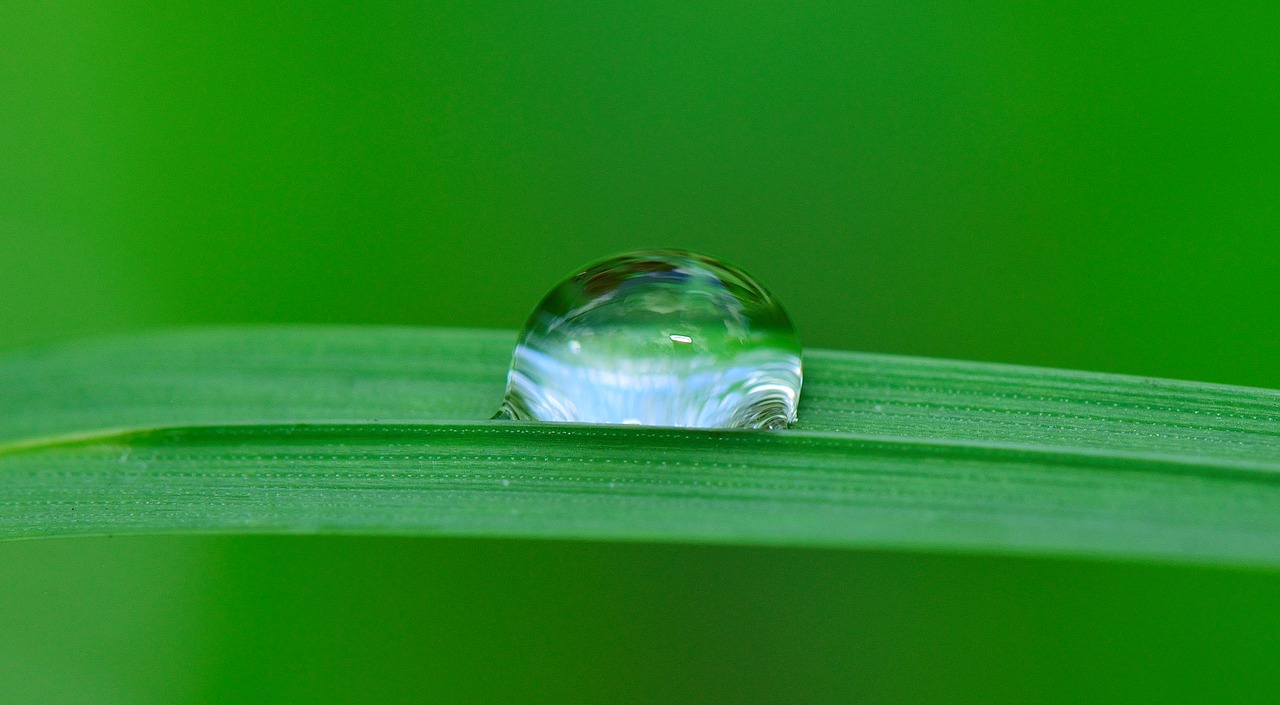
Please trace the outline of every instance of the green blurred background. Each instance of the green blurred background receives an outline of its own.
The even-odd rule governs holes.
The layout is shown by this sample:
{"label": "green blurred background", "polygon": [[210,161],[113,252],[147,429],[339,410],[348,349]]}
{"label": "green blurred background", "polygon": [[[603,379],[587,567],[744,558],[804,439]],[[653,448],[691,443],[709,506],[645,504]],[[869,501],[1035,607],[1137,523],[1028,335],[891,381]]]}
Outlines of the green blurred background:
{"label": "green blurred background", "polygon": [[[156,3],[18,0],[0,5],[0,348],[166,325],[259,322],[326,322],[515,327],[556,279],[582,262],[640,246],[680,246],[723,257],[754,273],[786,303],[808,345],[1137,373],[1280,388],[1280,49],[1280,7],[1273,2],[1209,3],[786,2]],[[742,702],[1237,701],[1273,699],[1279,688],[1280,575],[1027,559],[532,542],[211,537],[108,539],[0,544],[0,701],[90,703],[526,701],[551,702]]]}

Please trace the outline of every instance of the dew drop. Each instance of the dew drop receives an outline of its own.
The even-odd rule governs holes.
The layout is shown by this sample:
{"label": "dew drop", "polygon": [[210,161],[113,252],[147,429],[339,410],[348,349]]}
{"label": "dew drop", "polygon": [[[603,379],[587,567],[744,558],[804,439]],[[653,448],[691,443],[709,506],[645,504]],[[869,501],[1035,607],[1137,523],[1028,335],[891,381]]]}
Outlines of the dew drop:
{"label": "dew drop", "polygon": [[707,257],[678,250],[650,250],[624,254],[591,265],[557,285],[534,310],[521,333],[512,360],[505,397],[496,418],[521,420],[705,428],[780,429],[794,422],[802,379],[800,345],[789,317],[775,298],[741,270]]}

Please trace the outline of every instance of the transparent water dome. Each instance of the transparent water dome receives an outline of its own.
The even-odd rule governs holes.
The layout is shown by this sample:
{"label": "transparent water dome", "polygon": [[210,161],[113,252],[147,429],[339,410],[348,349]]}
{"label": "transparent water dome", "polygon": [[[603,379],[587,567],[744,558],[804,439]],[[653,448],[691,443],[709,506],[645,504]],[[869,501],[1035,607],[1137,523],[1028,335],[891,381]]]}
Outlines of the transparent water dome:
{"label": "transparent water dome", "polygon": [[557,285],[534,310],[522,331],[513,356],[505,398],[496,418],[528,420],[702,428],[781,429],[794,422],[802,381],[801,347],[789,317],[775,298],[741,270],[708,257],[678,250],[652,250],[627,253],[591,265]]}

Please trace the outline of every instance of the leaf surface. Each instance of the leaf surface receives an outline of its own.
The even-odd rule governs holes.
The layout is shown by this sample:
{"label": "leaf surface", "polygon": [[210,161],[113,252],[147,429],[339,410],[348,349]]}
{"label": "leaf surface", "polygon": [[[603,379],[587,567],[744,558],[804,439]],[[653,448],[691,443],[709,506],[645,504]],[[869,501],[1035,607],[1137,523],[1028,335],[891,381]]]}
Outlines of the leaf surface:
{"label": "leaf surface", "polygon": [[1103,557],[1234,565],[1280,566],[1280,392],[1084,372],[819,350],[808,352],[799,424],[791,431],[764,433],[493,422],[515,334],[504,331],[354,327],[199,328],[12,352],[0,359],[0,537],[143,533],[324,533],[536,537],[906,549]]}

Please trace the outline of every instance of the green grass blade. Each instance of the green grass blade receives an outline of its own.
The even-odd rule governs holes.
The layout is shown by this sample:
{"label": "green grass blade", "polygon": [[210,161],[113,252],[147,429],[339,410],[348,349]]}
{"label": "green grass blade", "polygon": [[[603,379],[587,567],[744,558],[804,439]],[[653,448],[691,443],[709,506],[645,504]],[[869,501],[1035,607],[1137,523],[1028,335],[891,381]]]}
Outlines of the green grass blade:
{"label": "green grass blade", "polygon": [[0,360],[0,537],[169,532],[325,532],[416,535],[522,536],[812,546],[874,547],[1127,558],[1280,567],[1280,392],[1024,367],[823,351],[808,353],[801,422],[795,430],[777,433],[719,432],[485,422],[497,405],[513,334],[501,331],[293,327],[201,330],[131,337],[14,353]]}

